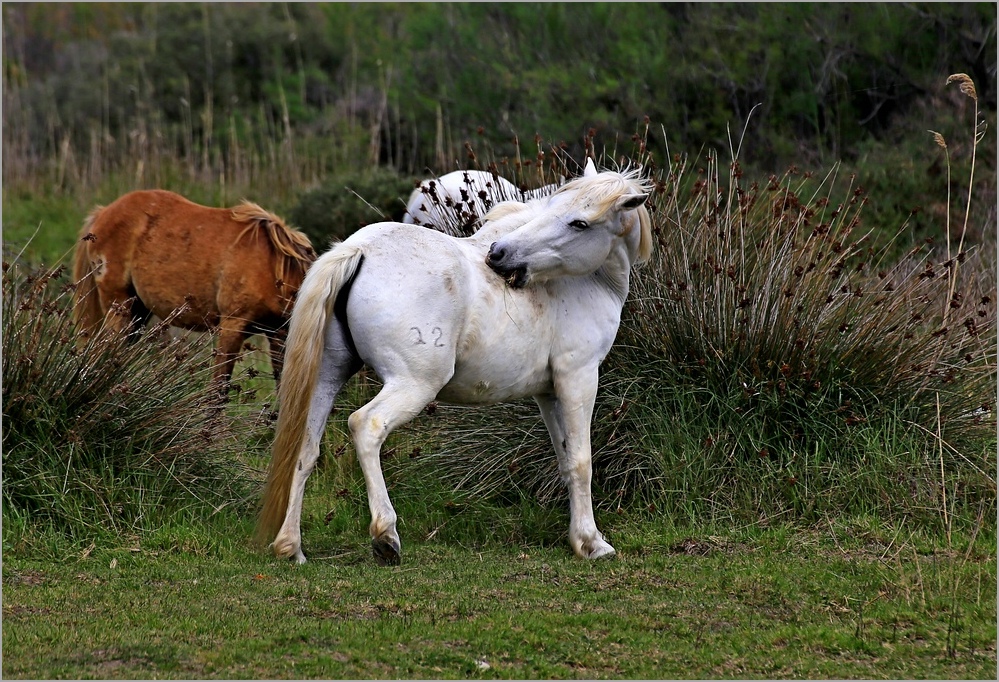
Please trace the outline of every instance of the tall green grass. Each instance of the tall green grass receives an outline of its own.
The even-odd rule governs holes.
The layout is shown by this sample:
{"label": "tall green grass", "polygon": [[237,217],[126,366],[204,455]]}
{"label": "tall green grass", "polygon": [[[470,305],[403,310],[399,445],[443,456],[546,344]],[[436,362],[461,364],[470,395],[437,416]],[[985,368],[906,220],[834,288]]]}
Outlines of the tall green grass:
{"label": "tall green grass", "polygon": [[[948,509],[973,526],[981,511],[995,512],[996,286],[994,243],[967,249],[963,237],[938,248],[926,243],[901,251],[883,226],[866,224],[864,209],[869,200],[855,176],[841,177],[837,166],[821,177],[794,170],[754,181],[744,176],[735,151],[726,168],[713,152],[696,161],[682,154],[660,161],[645,153],[640,140],[635,158],[650,171],[658,187],[651,204],[657,244],[652,262],[636,274],[616,343],[604,366],[593,429],[597,505],[613,510],[639,509],[674,520],[753,521],[785,518],[816,520],[830,514],[869,513],[935,525],[955,519]],[[523,493],[547,501],[564,499],[549,441],[532,403],[478,410],[448,408],[434,451],[412,463],[399,464],[401,481],[442,481],[471,500],[512,499]]]}
{"label": "tall green grass", "polygon": [[247,509],[258,485],[257,475],[238,460],[249,425],[218,413],[211,388],[211,337],[187,339],[166,334],[167,319],[136,337],[100,333],[81,342],[71,323],[71,293],[73,286],[60,268],[31,267],[15,259],[3,262],[3,496],[5,521],[16,521],[21,529],[46,528],[78,540],[109,534],[136,533],[155,529],[176,519],[210,515],[227,508]]}

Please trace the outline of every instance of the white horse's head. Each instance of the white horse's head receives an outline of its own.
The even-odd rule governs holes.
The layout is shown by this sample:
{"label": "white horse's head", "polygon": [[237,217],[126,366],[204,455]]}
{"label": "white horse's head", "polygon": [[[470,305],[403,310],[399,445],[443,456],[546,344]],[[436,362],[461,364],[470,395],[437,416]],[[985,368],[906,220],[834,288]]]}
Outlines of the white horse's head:
{"label": "white horse's head", "polygon": [[[516,289],[535,282],[566,276],[578,276],[592,274],[602,267],[619,246],[625,255],[624,268],[647,260],[652,249],[651,220],[645,205],[651,190],[647,182],[640,179],[637,172],[597,172],[589,160],[582,176],[569,182],[545,199],[532,202],[518,212],[527,221],[492,244],[486,259],[486,264]],[[503,209],[487,215],[485,220],[503,216]]]}

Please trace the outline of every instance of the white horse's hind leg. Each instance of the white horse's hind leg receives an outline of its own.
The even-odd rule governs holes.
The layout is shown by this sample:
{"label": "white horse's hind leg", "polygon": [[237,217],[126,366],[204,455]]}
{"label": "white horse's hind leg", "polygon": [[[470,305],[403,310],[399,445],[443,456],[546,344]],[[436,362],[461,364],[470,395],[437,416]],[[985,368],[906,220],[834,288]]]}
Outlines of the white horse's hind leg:
{"label": "white horse's hind leg", "polygon": [[320,454],[320,445],[327,421],[337,394],[343,385],[357,370],[361,364],[344,348],[327,347],[324,352],[318,381],[310,402],[305,439],[300,450],[291,486],[285,519],[271,546],[277,556],[294,558],[297,563],[304,563],[306,559],[301,548],[301,523],[302,506],[306,482],[313,470]]}
{"label": "white horse's hind leg", "polygon": [[558,458],[560,473],[569,490],[570,500],[570,520],[569,539],[574,552],[582,558],[594,559],[614,556],[615,550],[603,537],[596,527],[592,509],[591,486],[591,456],[590,433],[591,417],[595,397],[596,381],[592,381],[592,388],[582,384],[590,382],[579,382],[579,394],[561,395],[558,399],[547,396],[539,396],[535,398],[549,432]]}
{"label": "white horse's hind leg", "polygon": [[396,526],[397,516],[389,498],[380,464],[380,448],[391,431],[412,419],[435,397],[441,386],[421,384],[408,377],[402,381],[387,381],[377,396],[369,403],[350,415],[348,422],[354,442],[357,455],[366,483],[371,519],[369,530],[372,540],[373,555],[380,564],[397,565],[401,559],[401,544]]}

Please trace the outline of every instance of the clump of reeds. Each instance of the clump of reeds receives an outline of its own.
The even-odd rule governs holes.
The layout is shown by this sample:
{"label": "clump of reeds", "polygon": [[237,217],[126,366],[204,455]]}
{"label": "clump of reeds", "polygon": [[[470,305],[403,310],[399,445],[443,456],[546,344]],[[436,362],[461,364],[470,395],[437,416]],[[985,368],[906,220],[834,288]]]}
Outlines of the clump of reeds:
{"label": "clump of reeds", "polygon": [[62,268],[29,267],[16,260],[3,262],[3,494],[5,515],[56,529],[75,538],[108,532],[135,532],[159,526],[173,514],[193,511],[206,515],[231,505],[248,504],[255,487],[254,475],[236,459],[237,443],[227,416],[219,414],[211,379],[211,338],[195,339],[174,338],[164,332],[168,320],[138,335],[100,333],[82,342],[71,322],[72,282],[67,281]]}
{"label": "clump of reeds", "polygon": [[[874,226],[864,224],[863,208],[868,199],[857,178],[802,174],[796,168],[756,183],[745,178],[735,153],[724,175],[716,155],[710,153],[700,168],[680,154],[659,165],[641,143],[633,156],[655,179],[657,190],[651,203],[657,244],[653,259],[635,277],[616,344],[603,368],[593,428],[596,503],[614,509],[637,508],[678,517],[771,518],[789,513],[809,517],[826,512],[865,511],[938,520],[941,452],[950,483],[960,480],[961,503],[995,505],[996,294],[994,273],[975,248],[942,255],[929,244],[918,244],[900,259],[891,245],[875,248]],[[473,497],[505,495],[519,490],[545,500],[563,496],[550,444],[532,403],[480,410],[440,408],[441,445],[409,466]]]}
{"label": "clump of reeds", "polygon": [[931,508],[936,479],[922,461],[943,442],[950,466],[965,480],[968,498],[985,498],[995,490],[995,467],[992,456],[995,428],[995,292],[973,253],[961,252],[944,259],[921,243],[899,260],[868,246],[872,235],[863,222],[864,191],[849,177],[836,193],[834,173],[820,180],[792,172],[745,186],[737,161],[730,165],[727,187],[719,183],[717,162],[709,156],[707,168],[690,179],[685,159],[673,163],[657,201],[657,248],[654,262],[638,277],[606,378],[616,401],[601,428],[613,441],[597,460],[606,481],[627,497],[636,492],[653,507],[669,506],[668,495],[695,496],[758,515],[855,506],[913,511],[913,505]]}

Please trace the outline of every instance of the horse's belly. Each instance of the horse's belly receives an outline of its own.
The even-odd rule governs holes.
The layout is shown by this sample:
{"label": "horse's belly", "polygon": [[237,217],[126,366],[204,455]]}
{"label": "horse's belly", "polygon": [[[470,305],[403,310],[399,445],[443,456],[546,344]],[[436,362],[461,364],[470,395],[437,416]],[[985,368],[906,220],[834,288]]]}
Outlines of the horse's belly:
{"label": "horse's belly", "polygon": [[458,348],[452,378],[439,394],[440,400],[464,404],[490,404],[551,392],[552,376],[547,349],[551,345],[544,330],[537,328],[535,334],[487,328],[474,335]]}
{"label": "horse's belly", "polygon": [[219,325],[220,317],[215,297],[215,291],[198,284],[190,284],[181,276],[169,277],[161,281],[143,276],[135,276],[133,282],[137,296],[153,314],[163,319],[169,319],[173,326],[202,331]]}
{"label": "horse's belly", "polygon": [[447,402],[459,404],[492,404],[551,392],[551,374],[547,365],[534,367],[509,367],[502,371],[494,367],[487,368],[465,365],[458,365],[454,375],[438,394],[438,399]]}

